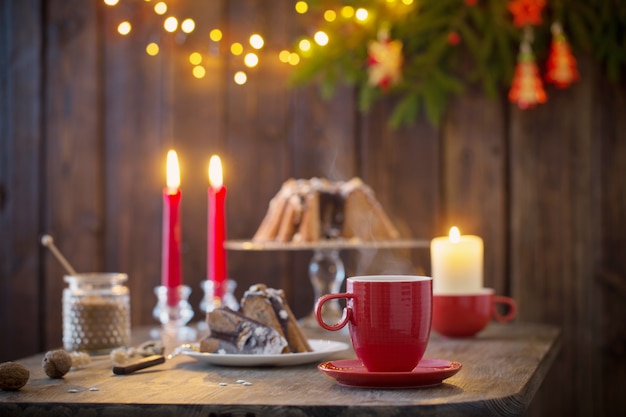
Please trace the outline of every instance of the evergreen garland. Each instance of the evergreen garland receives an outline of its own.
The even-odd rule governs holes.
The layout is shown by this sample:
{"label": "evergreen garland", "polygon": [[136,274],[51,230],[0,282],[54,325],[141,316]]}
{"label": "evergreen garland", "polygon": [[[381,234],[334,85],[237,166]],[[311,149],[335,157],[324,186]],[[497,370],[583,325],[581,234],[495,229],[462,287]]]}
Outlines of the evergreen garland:
{"label": "evergreen garland", "polygon": [[[338,83],[345,82],[357,88],[360,110],[367,111],[375,101],[385,95],[394,95],[400,98],[393,111],[390,122],[392,127],[413,123],[418,115],[424,112],[430,122],[436,125],[440,122],[450,98],[463,92],[468,84],[479,84],[489,96],[493,97],[511,84],[523,30],[514,25],[512,15],[508,8],[510,0],[382,0],[308,0],[309,14],[317,25],[313,30],[322,30],[329,36],[329,43],[324,46],[315,45],[303,58],[293,74],[293,82],[300,84],[316,80],[320,82],[323,97],[330,97]],[[574,53],[589,52],[601,63],[611,81],[619,81],[626,71],[626,0],[546,0],[540,25],[534,28],[533,50],[541,63],[546,59],[550,38],[550,25],[556,21],[560,22]],[[390,39],[402,42],[402,77],[400,81],[385,88],[368,83],[368,44],[379,37],[381,30],[387,31]],[[341,8],[350,5],[353,9],[364,8],[370,13],[364,22],[341,16]],[[321,17],[326,10],[334,10],[338,17],[329,23]]]}

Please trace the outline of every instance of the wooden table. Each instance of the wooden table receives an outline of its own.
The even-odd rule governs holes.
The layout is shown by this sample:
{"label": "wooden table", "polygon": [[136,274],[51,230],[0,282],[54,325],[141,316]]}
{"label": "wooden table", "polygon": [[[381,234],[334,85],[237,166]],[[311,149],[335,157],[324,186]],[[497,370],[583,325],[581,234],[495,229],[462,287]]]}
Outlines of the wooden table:
{"label": "wooden table", "polygon": [[[113,375],[111,362],[105,358],[94,360],[88,368],[69,372],[63,379],[49,379],[41,369],[42,354],[16,361],[30,368],[31,376],[27,385],[17,392],[0,391],[0,416],[131,416],[135,417],[184,416],[218,417],[305,416],[444,416],[479,415],[505,416],[522,415],[544,378],[560,348],[560,331],[550,326],[521,323],[497,324],[493,323],[473,339],[447,339],[433,333],[425,357],[460,361],[463,365],[461,371],[438,386],[418,389],[367,389],[343,386],[321,374],[316,367],[317,363],[290,367],[258,368],[216,367],[183,355],[178,356],[161,365],[126,376]],[[345,334],[313,332],[310,336],[316,338],[344,338]],[[353,358],[353,351],[347,351],[335,355],[332,359]],[[249,386],[235,383],[241,379],[251,382]]]}

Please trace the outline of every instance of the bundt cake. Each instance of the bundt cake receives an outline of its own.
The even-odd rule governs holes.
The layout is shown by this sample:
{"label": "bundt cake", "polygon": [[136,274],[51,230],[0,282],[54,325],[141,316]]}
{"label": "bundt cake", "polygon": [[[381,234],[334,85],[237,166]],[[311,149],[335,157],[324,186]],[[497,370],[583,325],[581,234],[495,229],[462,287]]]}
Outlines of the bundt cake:
{"label": "bundt cake", "polygon": [[359,178],[355,177],[348,181],[332,182],[322,178],[302,179],[290,179],[284,182],[280,190],[271,200],[266,214],[252,240],[256,242],[314,242],[325,239],[355,239],[365,241],[390,240],[399,238],[399,233],[375,197],[373,190]]}

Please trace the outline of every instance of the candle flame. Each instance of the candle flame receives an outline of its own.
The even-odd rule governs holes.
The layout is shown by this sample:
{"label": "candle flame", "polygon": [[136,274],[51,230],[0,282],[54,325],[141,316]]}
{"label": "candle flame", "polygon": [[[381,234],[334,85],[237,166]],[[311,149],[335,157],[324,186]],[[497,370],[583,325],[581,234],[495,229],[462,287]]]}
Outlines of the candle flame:
{"label": "candle flame", "polygon": [[170,150],[167,155],[166,170],[166,177],[167,187],[171,193],[175,193],[180,185],[180,172],[178,158],[176,153],[174,150]]}
{"label": "candle flame", "polygon": [[222,165],[219,156],[213,154],[210,159],[208,172],[209,180],[211,186],[216,187],[221,187],[223,183]]}
{"label": "candle flame", "polygon": [[450,230],[449,235],[450,242],[457,243],[460,241],[460,232],[458,228],[459,227],[453,226]]}

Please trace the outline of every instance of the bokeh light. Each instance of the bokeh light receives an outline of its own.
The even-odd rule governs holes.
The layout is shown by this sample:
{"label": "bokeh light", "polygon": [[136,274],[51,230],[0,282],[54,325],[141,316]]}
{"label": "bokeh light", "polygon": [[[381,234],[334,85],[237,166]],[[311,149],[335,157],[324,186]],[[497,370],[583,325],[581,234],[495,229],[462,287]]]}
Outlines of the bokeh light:
{"label": "bokeh light", "polygon": [[119,24],[117,29],[120,34],[122,35],[126,35],[130,32],[132,28],[130,22],[126,21],[124,21]]}
{"label": "bokeh light", "polygon": [[192,65],[199,65],[202,61],[202,55],[198,52],[192,52],[189,56],[189,60]]}
{"label": "bokeh light", "polygon": [[241,85],[245,84],[247,81],[247,77],[246,73],[242,71],[237,71],[234,76],[234,80],[236,84]]}
{"label": "bokeh light", "polygon": [[244,63],[247,67],[251,68],[257,66],[259,61],[259,60],[258,56],[254,53],[249,53],[245,55],[244,59]]}
{"label": "bokeh light", "polygon": [[299,49],[304,52],[310,51],[311,47],[311,42],[307,39],[302,39],[298,44]]}
{"label": "bokeh light", "polygon": [[327,45],[329,41],[329,37],[326,33],[322,31],[319,31],[315,33],[314,38],[315,41],[318,45],[323,46]]}
{"label": "bokeh light", "polygon": [[206,74],[206,70],[203,66],[197,65],[192,69],[192,73],[195,78],[199,79],[203,78]]}
{"label": "bokeh light", "polygon": [[341,16],[346,19],[349,19],[353,17],[355,12],[354,8],[350,6],[345,6],[341,8]]}
{"label": "bokeh light", "polygon": [[178,21],[175,17],[171,16],[167,18],[166,18],[163,25],[165,30],[171,33],[176,31],[178,27]]}
{"label": "bokeh light", "polygon": [[359,8],[358,10],[357,8],[355,15],[357,20],[362,21],[368,20],[367,19],[369,14],[367,10],[363,8]]}
{"label": "bokeh light", "polygon": [[211,40],[215,42],[219,42],[222,39],[223,35],[221,30],[217,29],[212,29],[214,30],[211,30],[209,35]]}
{"label": "bokeh light", "polygon": [[181,29],[183,32],[188,34],[194,31],[195,27],[195,22],[192,18],[187,18],[182,21],[181,25]]}
{"label": "bokeh light", "polygon": [[240,43],[236,42],[232,44],[230,48],[232,54],[236,56],[238,56],[242,54],[243,52],[243,45]]}
{"label": "bokeh light", "polygon": [[167,11],[167,5],[163,2],[159,2],[155,4],[154,9],[155,13],[159,15],[162,15],[166,13]]}
{"label": "bokeh light", "polygon": [[300,57],[297,53],[293,52],[295,53],[291,53],[289,57],[289,64],[290,64],[294,66],[300,63]]}
{"label": "bokeh light", "polygon": [[262,36],[258,34],[253,34],[252,36],[251,34],[249,41],[251,46],[256,49],[261,49],[264,45],[264,40]]}
{"label": "bokeh light", "polygon": [[159,47],[157,43],[153,42],[150,42],[146,47],[146,53],[151,56],[156,56],[159,52]]}
{"label": "bokeh light", "polygon": [[297,13],[302,14],[306,13],[308,10],[308,4],[304,1],[297,1],[295,5],[295,9]]}
{"label": "bokeh light", "polygon": [[287,50],[281,50],[278,57],[280,62],[284,63],[288,63],[289,61],[290,55],[291,53]]}

